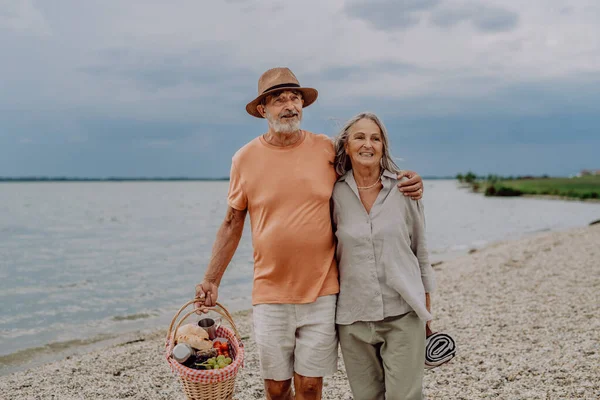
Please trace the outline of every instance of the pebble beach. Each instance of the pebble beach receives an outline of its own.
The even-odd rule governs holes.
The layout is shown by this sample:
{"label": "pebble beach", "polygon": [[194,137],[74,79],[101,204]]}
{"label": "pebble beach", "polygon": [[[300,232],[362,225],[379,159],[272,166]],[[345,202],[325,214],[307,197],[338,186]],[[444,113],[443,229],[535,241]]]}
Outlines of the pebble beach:
{"label": "pebble beach", "polygon": [[[436,265],[438,291],[431,296],[434,315],[433,330],[450,333],[457,342],[457,357],[449,363],[425,373],[425,394],[427,399],[596,399],[600,396],[600,321],[598,314],[600,286],[600,224],[566,231],[539,234],[515,241],[506,241]],[[86,354],[76,355],[54,363],[0,377],[0,399],[185,399],[181,386],[170,370],[164,356],[164,337],[167,330],[159,330],[116,345]],[[234,318],[243,337],[246,348],[245,366],[237,376],[234,399],[265,399],[251,327],[251,310],[234,313]],[[340,355],[338,373],[325,379],[323,399],[352,399]]]}

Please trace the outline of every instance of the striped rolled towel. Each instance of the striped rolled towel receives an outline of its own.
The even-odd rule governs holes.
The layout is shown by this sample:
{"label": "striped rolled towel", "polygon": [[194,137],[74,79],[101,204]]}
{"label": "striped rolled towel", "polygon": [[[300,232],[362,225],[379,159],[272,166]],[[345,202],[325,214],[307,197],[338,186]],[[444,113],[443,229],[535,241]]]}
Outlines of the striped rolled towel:
{"label": "striped rolled towel", "polygon": [[427,324],[426,329],[426,333],[427,337],[426,341],[425,368],[430,369],[437,367],[451,360],[456,355],[456,346],[452,337],[447,334],[438,332],[433,333]]}

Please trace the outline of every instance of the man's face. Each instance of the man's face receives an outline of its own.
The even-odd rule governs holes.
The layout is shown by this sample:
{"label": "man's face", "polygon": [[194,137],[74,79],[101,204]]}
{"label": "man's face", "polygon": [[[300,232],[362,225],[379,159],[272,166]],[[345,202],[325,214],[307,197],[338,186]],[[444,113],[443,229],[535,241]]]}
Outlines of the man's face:
{"label": "man's face", "polygon": [[278,133],[292,133],[299,130],[302,117],[302,111],[303,101],[301,93],[294,91],[283,91],[267,97],[266,102],[263,107],[264,115],[272,129]]}

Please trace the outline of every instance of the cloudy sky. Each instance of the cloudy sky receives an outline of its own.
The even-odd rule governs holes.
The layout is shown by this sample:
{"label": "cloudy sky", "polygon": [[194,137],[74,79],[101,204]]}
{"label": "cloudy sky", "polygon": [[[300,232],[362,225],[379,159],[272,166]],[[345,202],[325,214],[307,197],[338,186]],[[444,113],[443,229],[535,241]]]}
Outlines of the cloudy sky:
{"label": "cloudy sky", "polygon": [[600,168],[600,2],[593,0],[327,0],[277,1],[267,0],[144,0],[39,0],[0,0],[0,176],[168,176],[227,177],[232,154],[242,145],[265,131],[266,122],[246,115],[244,105],[255,97],[258,76],[273,66],[289,66],[304,85],[318,88],[319,100],[305,111],[304,129],[333,136],[341,122],[364,109],[380,114],[390,131],[393,154],[402,159],[400,166],[426,175],[451,175],[471,169],[478,173],[570,175],[584,168]]}

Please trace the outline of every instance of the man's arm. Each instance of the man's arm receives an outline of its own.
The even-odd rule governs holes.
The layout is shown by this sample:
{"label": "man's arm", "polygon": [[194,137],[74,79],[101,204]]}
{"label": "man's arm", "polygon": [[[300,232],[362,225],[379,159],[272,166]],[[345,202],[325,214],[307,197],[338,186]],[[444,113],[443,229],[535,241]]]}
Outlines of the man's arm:
{"label": "man's arm", "polygon": [[[422,179],[419,174],[413,171],[403,170],[398,175],[398,181],[399,179],[398,187],[401,192],[406,196],[410,197],[414,200],[420,200],[423,195],[423,183]],[[406,176],[409,180],[402,181],[401,178]]]}
{"label": "man's arm", "polygon": [[235,253],[242,235],[247,210],[237,210],[229,206],[226,215],[225,219],[218,231],[212,250],[211,258],[202,283],[196,285],[196,297],[205,299],[204,306],[200,303],[195,304],[195,308],[211,307],[216,304],[218,296],[218,287],[225,271]]}

